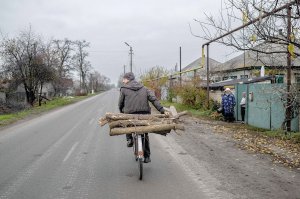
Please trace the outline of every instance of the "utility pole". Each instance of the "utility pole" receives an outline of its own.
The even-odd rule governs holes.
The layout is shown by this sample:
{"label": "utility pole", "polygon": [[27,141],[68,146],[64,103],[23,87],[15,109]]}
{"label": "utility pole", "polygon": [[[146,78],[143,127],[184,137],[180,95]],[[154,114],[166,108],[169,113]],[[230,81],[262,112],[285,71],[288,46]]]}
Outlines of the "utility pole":
{"label": "utility pole", "polygon": [[[291,97],[292,97],[290,92],[291,82],[291,54],[288,49],[288,46],[287,49],[287,99],[286,118],[286,125],[287,129],[286,129],[289,133],[291,130],[291,115],[292,113],[291,100],[292,102]],[[291,42],[291,6],[288,6],[287,11],[287,18],[288,16],[287,23],[287,36],[288,44],[292,43]]]}
{"label": "utility pole", "polygon": [[129,51],[130,57],[130,72],[132,72],[132,71],[133,57],[132,59],[133,53],[132,46],[130,45],[126,42],[124,42],[126,45],[130,47],[130,53]]}
{"label": "utility pole", "polygon": [[130,47],[130,72],[132,72],[133,58],[132,57],[133,55],[133,51],[131,45]]}
{"label": "utility pole", "polygon": [[124,71],[123,73],[125,76],[126,70],[126,65],[122,66],[124,67]]}
{"label": "utility pole", "polygon": [[180,68],[180,86],[182,86],[182,73],[181,75],[182,70],[181,59],[181,45],[180,48],[180,60],[179,64]]}
{"label": "utility pole", "polygon": [[243,52],[244,50],[243,55],[243,60],[244,74],[244,79],[245,77],[245,73],[246,61],[246,57],[245,52],[246,54],[245,47],[245,37],[244,39],[245,35],[244,32],[244,28],[242,29],[243,35],[243,49],[244,47]]}
{"label": "utility pole", "polygon": [[207,75],[207,109],[209,109],[210,105],[210,100],[209,85],[210,81],[209,70],[209,44],[207,44],[207,61],[206,65],[207,63],[207,69],[206,67],[207,71],[205,72],[207,72],[206,77]]}

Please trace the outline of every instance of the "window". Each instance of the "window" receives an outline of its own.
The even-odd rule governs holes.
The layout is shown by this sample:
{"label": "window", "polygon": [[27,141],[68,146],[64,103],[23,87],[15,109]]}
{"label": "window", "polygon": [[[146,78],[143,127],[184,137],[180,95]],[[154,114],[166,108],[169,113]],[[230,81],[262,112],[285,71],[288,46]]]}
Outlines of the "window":
{"label": "window", "polygon": [[295,82],[296,84],[300,84],[300,74],[299,73],[295,73]]}
{"label": "window", "polygon": [[237,79],[237,76],[230,76],[230,79]]}
{"label": "window", "polygon": [[221,77],[216,77],[215,76],[214,81],[217,82],[221,81]]}
{"label": "window", "polygon": [[240,78],[243,79],[248,79],[248,75],[240,75]]}
{"label": "window", "polygon": [[275,83],[284,83],[284,75],[280,74],[279,75],[275,75]]}
{"label": "window", "polygon": [[223,79],[224,80],[226,80],[230,78],[228,76],[224,76]]}

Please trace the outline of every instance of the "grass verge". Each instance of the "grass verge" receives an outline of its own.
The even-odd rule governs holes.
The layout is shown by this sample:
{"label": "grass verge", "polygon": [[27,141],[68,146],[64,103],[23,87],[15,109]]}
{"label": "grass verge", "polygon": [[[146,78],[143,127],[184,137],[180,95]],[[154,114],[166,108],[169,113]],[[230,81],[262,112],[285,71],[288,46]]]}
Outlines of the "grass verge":
{"label": "grass verge", "polygon": [[47,101],[46,104],[42,104],[42,106],[35,105],[35,106],[18,112],[14,113],[0,115],[0,127],[2,127],[8,125],[25,118],[43,113],[52,110],[56,108],[75,103],[82,100],[95,95],[94,93],[93,95],[83,96],[69,97],[55,98],[51,101]]}

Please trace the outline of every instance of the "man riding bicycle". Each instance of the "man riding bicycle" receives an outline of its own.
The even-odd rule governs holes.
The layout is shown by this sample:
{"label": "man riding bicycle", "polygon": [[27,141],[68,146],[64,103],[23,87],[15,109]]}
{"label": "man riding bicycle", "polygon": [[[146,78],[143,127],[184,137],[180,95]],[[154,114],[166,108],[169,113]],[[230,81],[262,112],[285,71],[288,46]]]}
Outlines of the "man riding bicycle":
{"label": "man riding bicycle", "polygon": [[[160,103],[155,96],[154,93],[135,80],[135,76],[132,72],[124,73],[123,80],[124,85],[120,89],[119,105],[119,109],[121,113],[132,114],[151,114],[151,109],[149,104],[149,100],[157,110],[162,114],[166,113],[164,109]],[[145,134],[144,164],[145,163],[151,162],[150,155],[150,146],[148,133]],[[133,138],[131,134],[126,134],[127,142],[127,147],[133,147]]]}

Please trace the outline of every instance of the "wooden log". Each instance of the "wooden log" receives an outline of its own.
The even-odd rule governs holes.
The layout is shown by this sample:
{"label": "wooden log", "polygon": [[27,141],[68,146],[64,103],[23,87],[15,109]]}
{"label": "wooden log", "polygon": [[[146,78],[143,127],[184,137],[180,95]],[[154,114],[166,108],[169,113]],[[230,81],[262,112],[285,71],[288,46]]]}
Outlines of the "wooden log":
{"label": "wooden log", "polygon": [[100,118],[99,121],[100,126],[103,126],[108,123],[108,120],[105,118]]}
{"label": "wooden log", "polygon": [[121,120],[113,121],[109,122],[109,125],[110,129],[117,127],[127,127],[144,126],[156,125],[163,124],[170,124],[174,123],[174,119],[163,118],[163,119],[152,121],[154,120]]}
{"label": "wooden log", "polygon": [[173,117],[177,117],[178,114],[176,108],[174,106],[170,106],[170,109],[169,109]]}
{"label": "wooden log", "polygon": [[127,127],[131,126],[129,127],[140,126],[148,126],[150,125],[150,121],[148,120],[120,120],[116,121],[113,121],[109,123],[110,130],[111,129],[117,127]]}
{"label": "wooden log", "polygon": [[136,133],[140,134],[147,133],[152,133],[165,132],[174,129],[184,130],[184,126],[176,124],[158,124],[160,125],[142,126],[133,127],[121,128],[114,128],[110,130],[110,135],[112,136],[126,134]]}
{"label": "wooden log", "polygon": [[182,116],[187,114],[189,112],[186,111],[185,111],[178,113],[176,116],[176,118],[178,118]]}
{"label": "wooden log", "polygon": [[170,117],[164,114],[151,114],[147,115],[143,114],[132,114],[114,113],[106,113],[106,116],[105,116],[107,120],[127,120],[131,119],[140,120],[157,120],[159,118],[168,118]]}

